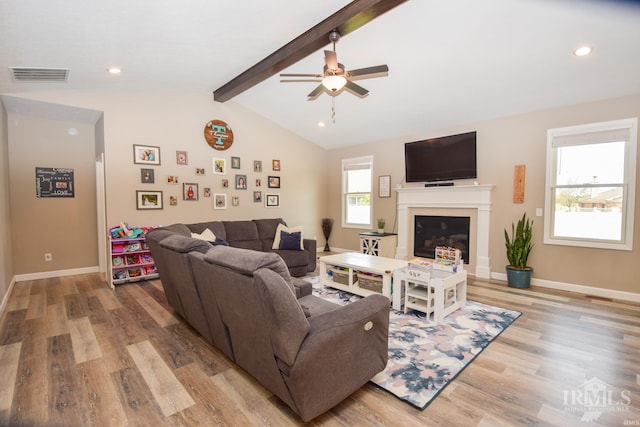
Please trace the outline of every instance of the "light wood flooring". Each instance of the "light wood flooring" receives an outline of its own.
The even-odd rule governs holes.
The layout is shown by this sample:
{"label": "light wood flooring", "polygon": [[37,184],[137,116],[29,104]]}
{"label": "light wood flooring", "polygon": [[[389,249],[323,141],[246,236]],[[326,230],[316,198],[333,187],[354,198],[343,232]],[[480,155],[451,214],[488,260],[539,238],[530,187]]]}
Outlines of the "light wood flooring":
{"label": "light wood flooring", "polygon": [[[281,426],[302,424],[282,402],[206,342],[167,305],[159,280],[122,285],[112,291],[98,274],[89,274],[16,283],[0,325],[0,425],[23,426]],[[640,305],[532,287],[523,291],[507,288],[504,284],[475,281],[469,285],[469,299],[522,311],[523,315],[490,345],[422,412],[369,383],[336,407],[312,421],[309,425],[344,426],[518,426],[607,426],[640,424]],[[597,420],[587,423],[578,407],[585,400],[580,386],[592,379],[609,387],[610,402],[621,401],[620,406],[601,401],[606,407]]]}

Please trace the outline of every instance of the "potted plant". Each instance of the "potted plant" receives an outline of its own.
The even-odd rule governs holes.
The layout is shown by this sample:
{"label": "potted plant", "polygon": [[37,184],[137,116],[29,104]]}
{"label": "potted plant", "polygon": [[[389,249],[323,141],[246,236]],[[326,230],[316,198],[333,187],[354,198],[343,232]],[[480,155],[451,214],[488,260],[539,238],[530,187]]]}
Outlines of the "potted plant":
{"label": "potted plant", "polygon": [[506,266],[508,285],[512,287],[522,288],[526,288],[530,286],[533,269],[527,265],[528,258],[533,247],[532,241],[532,227],[533,221],[526,217],[526,211],[516,225],[512,224],[511,235],[504,229],[505,239],[505,243],[509,265]]}
{"label": "potted plant", "polygon": [[385,221],[385,219],[383,218],[378,218],[377,221],[378,233],[384,233]]}

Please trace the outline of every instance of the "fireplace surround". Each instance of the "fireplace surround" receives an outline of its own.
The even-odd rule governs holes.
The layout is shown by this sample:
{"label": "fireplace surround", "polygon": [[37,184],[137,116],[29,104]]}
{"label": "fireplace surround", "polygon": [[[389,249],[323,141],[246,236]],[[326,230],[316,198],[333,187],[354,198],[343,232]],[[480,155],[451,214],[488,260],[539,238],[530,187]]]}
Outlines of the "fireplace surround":
{"label": "fireplace surround", "polygon": [[491,193],[495,185],[456,185],[443,187],[414,187],[396,188],[398,195],[398,244],[396,252],[396,258],[408,260],[413,257],[414,245],[414,219],[416,215],[441,215],[465,217],[470,217],[470,233],[469,264],[464,266],[478,278],[490,278],[489,238],[490,228]]}

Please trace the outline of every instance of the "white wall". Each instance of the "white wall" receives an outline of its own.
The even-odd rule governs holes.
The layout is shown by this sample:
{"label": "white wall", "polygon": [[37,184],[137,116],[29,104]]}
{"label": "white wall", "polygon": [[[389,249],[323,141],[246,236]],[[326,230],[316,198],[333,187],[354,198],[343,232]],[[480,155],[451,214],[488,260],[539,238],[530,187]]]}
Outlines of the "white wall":
{"label": "white wall", "polygon": [[[534,279],[593,287],[640,294],[640,265],[637,261],[640,257],[640,207],[635,210],[634,251],[618,251],[548,245],[542,243],[543,218],[535,216],[536,208],[544,207],[546,129],[640,116],[640,95],[547,110],[471,124],[428,134],[407,136],[392,140],[331,151],[328,161],[331,194],[340,194],[340,159],[372,154],[374,158],[374,175],[376,182],[374,203],[374,218],[382,216],[388,220],[386,231],[390,231],[395,219],[395,195],[390,199],[377,198],[377,179],[379,175],[392,174],[392,188],[404,180],[404,143],[417,140],[477,130],[478,180],[481,184],[495,184],[492,200],[490,239],[490,260],[492,273],[503,274],[506,261],[503,231],[526,212],[534,221],[534,247],[529,264],[534,267]],[[337,229],[332,235],[332,245],[340,248],[358,249],[358,229]],[[514,165],[526,164],[525,203],[513,204],[513,187]],[[340,219],[340,197],[330,197],[328,215]],[[640,184],[636,183],[636,192],[640,191]]]}
{"label": "white wall", "polygon": [[[303,225],[305,237],[321,237],[320,220],[324,215],[327,192],[325,184],[325,150],[287,131],[275,124],[231,102],[223,104],[213,102],[211,94],[193,93],[67,93],[20,94],[22,99],[27,99],[103,112],[103,119],[98,124],[104,127],[107,221],[107,226],[117,226],[122,220],[132,225],[166,225],[177,222],[283,217],[289,225]],[[233,129],[235,140],[228,150],[220,152],[211,148],[204,139],[204,125],[211,119],[223,120]],[[161,164],[157,166],[133,164],[133,144],[160,146]],[[136,190],[163,191],[164,208],[160,210],[136,210]],[[281,206],[277,208],[266,208],[263,203],[253,203],[253,191],[272,192],[280,195]],[[228,196],[228,208],[224,210],[213,210],[213,198],[203,198],[203,187],[210,187],[213,193],[225,192]],[[199,184],[199,201],[182,201],[182,185],[185,181]],[[212,160],[215,156],[227,159],[227,176],[212,175]],[[154,168],[155,184],[141,184],[140,168]],[[234,177],[236,173],[247,175],[249,184],[247,190],[234,190]],[[270,189],[266,186],[268,175],[281,176],[281,189]],[[188,165],[177,165],[176,150],[188,151]],[[241,157],[241,170],[231,169],[231,156]],[[253,160],[262,160],[263,173],[253,173]],[[167,175],[178,175],[180,185],[167,184]],[[282,170],[277,172],[271,170],[272,159],[280,160]],[[37,265],[21,267],[21,273],[36,271]],[[169,195],[178,198],[177,206],[169,206]],[[195,167],[206,169],[206,175],[200,176],[195,173]],[[230,187],[223,190],[221,178],[229,179]],[[236,195],[239,199],[239,206],[232,206],[231,199]],[[255,186],[255,178],[263,180],[260,189]],[[41,252],[40,248],[27,248],[23,249]]]}
{"label": "white wall", "polygon": [[11,242],[10,211],[9,172],[8,137],[6,112],[2,103],[0,101],[0,312],[2,312],[2,305],[7,295],[14,274],[13,272]]}

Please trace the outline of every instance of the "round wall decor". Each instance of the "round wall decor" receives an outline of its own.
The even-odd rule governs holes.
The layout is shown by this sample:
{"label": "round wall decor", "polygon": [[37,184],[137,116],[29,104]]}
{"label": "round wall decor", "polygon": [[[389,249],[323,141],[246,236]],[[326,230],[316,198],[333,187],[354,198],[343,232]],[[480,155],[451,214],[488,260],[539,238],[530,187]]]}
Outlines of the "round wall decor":
{"label": "round wall decor", "polygon": [[219,120],[210,120],[206,125],[204,129],[204,137],[208,144],[213,148],[220,151],[228,149],[232,145],[234,137],[232,129],[228,126],[226,122]]}

